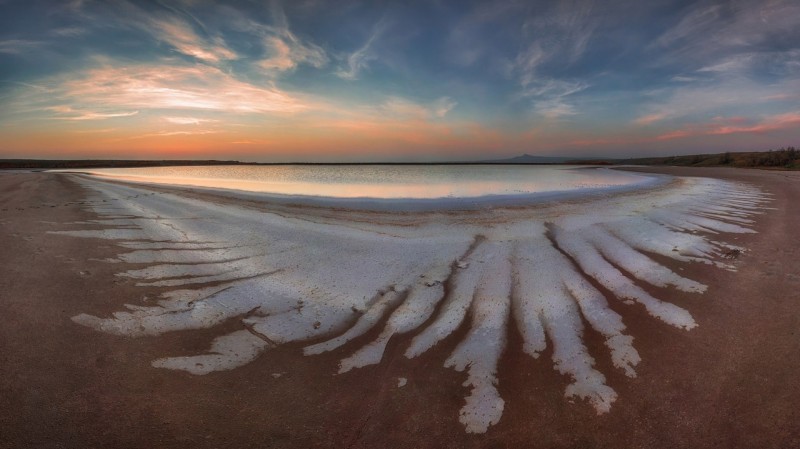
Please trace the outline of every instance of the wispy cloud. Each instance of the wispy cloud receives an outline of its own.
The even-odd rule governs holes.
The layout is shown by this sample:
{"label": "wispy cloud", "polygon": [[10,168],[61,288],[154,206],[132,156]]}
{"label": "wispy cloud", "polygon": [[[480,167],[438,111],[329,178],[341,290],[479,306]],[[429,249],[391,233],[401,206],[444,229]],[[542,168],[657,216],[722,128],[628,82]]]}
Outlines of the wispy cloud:
{"label": "wispy cloud", "polygon": [[577,110],[574,105],[568,101],[568,97],[574,94],[582,91],[589,87],[587,83],[580,81],[570,81],[554,79],[545,79],[543,80],[532,80],[525,84],[520,96],[531,98],[534,104],[534,111],[539,114],[547,118],[554,119],[561,117],[577,114]]}
{"label": "wispy cloud", "polygon": [[442,118],[446,116],[450,111],[456,107],[458,103],[450,97],[441,97],[433,102],[431,105],[431,110],[436,117]]}
{"label": "wispy cloud", "polygon": [[303,63],[319,68],[327,64],[328,59],[324,51],[319,47],[314,45],[304,44],[298,40],[289,32],[285,37],[271,36],[264,38],[264,45],[269,56],[257,62],[258,66],[269,71],[281,72],[293,69]]}
{"label": "wispy cloud", "polygon": [[37,49],[44,45],[45,42],[21,39],[0,40],[0,53],[11,54],[24,54]]}
{"label": "wispy cloud", "polygon": [[217,130],[193,130],[191,131],[162,131],[153,133],[149,133],[138,135],[131,136],[119,140],[132,140],[163,137],[198,135],[215,134],[221,132]]}
{"label": "wispy cloud", "polygon": [[731,56],[709,65],[704,66],[698,69],[697,72],[739,73],[744,69],[750,66],[757,57],[757,55],[748,53]]}
{"label": "wispy cloud", "polygon": [[[580,80],[555,77],[549,73],[554,66],[568,66],[581,58],[584,54],[596,27],[596,22],[591,15],[593,5],[591,1],[576,1],[569,2],[558,2],[554,8],[546,14],[536,15],[525,21],[523,28],[530,41],[526,48],[518,53],[510,68],[517,76],[521,87],[520,98],[530,98],[534,105],[534,112],[547,118],[554,119],[565,116],[574,115],[578,112],[575,106],[568,101],[568,97],[587,88],[589,84]],[[543,70],[546,65],[550,70]]]}
{"label": "wispy cloud", "polygon": [[74,109],[70,106],[60,105],[45,108],[48,110],[56,113],[57,115],[51,118],[62,120],[72,120],[76,121],[91,120],[103,120],[122,117],[130,117],[138,114],[140,111],[112,112],[101,112],[81,110]]}
{"label": "wispy cloud", "polygon": [[529,43],[526,49],[519,53],[515,61],[515,68],[520,75],[520,82],[524,86],[534,81],[541,65],[557,61],[562,65],[568,65],[575,62],[584,55],[597,24],[597,20],[592,15],[593,1],[572,0],[574,1],[556,2],[553,9],[544,14],[535,14],[523,23],[523,32]]}
{"label": "wispy cloud", "polygon": [[372,49],[374,43],[382,34],[386,30],[385,21],[381,21],[374,27],[372,32],[363,45],[355,51],[348,55],[346,59],[346,65],[335,72],[340,78],[348,80],[354,80],[358,79],[360,72],[368,68],[370,61],[377,59],[376,55]]}
{"label": "wispy cloud", "polygon": [[164,47],[183,55],[191,57],[208,64],[218,64],[222,62],[238,59],[239,55],[228,46],[220,33],[213,33],[204,28],[191,14],[185,13],[177,8],[156,3],[154,8],[142,3],[125,0],[116,0],[108,5],[101,2],[75,2],[78,6],[72,9],[76,18],[80,18],[82,27],[66,27],[53,31],[68,36],[83,32],[88,28],[97,30],[100,23],[104,27],[126,30],[136,30],[143,33]]}
{"label": "wispy cloud", "polygon": [[800,111],[796,111],[783,114],[779,114],[766,117],[754,123],[748,123],[747,119],[740,117],[723,118],[719,117],[709,123],[697,124],[689,125],[683,128],[667,132],[656,137],[657,140],[668,140],[696,136],[702,136],[725,135],[745,133],[750,134],[758,134],[787,129],[795,129],[800,128]]}
{"label": "wispy cloud", "polygon": [[291,30],[289,22],[279,3],[271,2],[269,10],[272,19],[272,23],[263,23],[255,20],[236,10],[229,9],[225,10],[231,24],[237,31],[253,35],[255,41],[261,44],[262,54],[253,64],[260,69],[262,74],[273,77],[292,70],[303,63],[320,69],[328,64],[329,58],[325,50],[316,44],[300,37]]}
{"label": "wispy cloud", "polygon": [[395,118],[425,120],[435,118],[444,118],[458,103],[451,98],[447,97],[441,97],[429,103],[425,104],[418,103],[401,97],[394,96],[387,99],[380,107],[381,111]]}
{"label": "wispy cloud", "polygon": [[800,14],[800,4],[792,0],[775,0],[760,2],[751,2],[743,0],[710,4],[698,1],[682,16],[678,22],[655,40],[649,49],[659,55],[657,64],[663,66],[692,66],[700,70],[725,74],[736,73],[740,70],[749,68],[751,63],[756,61],[761,54],[772,53],[788,48],[786,43],[800,36],[797,26],[797,18]]}
{"label": "wispy cloud", "polygon": [[290,114],[318,107],[312,101],[279,89],[273,85],[259,86],[244,82],[217,68],[203,65],[189,66],[162,64],[155,65],[121,66],[110,64],[108,66],[65,77],[57,81],[59,95],[66,103],[146,110],[200,110],[242,113]]}
{"label": "wispy cloud", "polygon": [[59,37],[75,37],[87,34],[90,31],[84,27],[71,26],[73,27],[64,27],[53,29],[51,32],[52,35]]}
{"label": "wispy cloud", "polygon": [[92,128],[94,129],[80,130],[76,130],[72,131],[73,133],[78,134],[102,134],[114,132],[119,130],[119,128]]}
{"label": "wispy cloud", "polygon": [[639,125],[647,125],[663,121],[689,119],[696,120],[705,117],[733,113],[732,109],[749,110],[754,113],[773,101],[780,101],[787,92],[793,92],[800,88],[800,81],[789,79],[767,84],[746,78],[736,77],[729,79],[725,78],[714,82],[680,84],[674,87],[659,89],[650,93],[651,100],[644,103],[644,111],[633,122]]}
{"label": "wispy cloud", "polygon": [[238,57],[236,53],[229,49],[220,36],[208,39],[203,39],[193,30],[189,24],[176,18],[168,19],[150,18],[149,26],[154,35],[159,39],[175,48],[180,53],[205,61],[215,63],[225,60],[232,60]]}
{"label": "wispy cloud", "polygon": [[697,77],[681,75],[676,75],[671,78],[671,81],[683,83],[689,83],[693,82],[698,81],[699,78]]}
{"label": "wispy cloud", "polygon": [[488,3],[480,3],[473,9],[464,15],[454,24],[450,27],[446,41],[446,49],[445,58],[450,62],[462,67],[470,67],[492,56],[492,49],[491,40],[486,37],[504,28],[504,23],[509,17],[524,12],[523,2],[497,1]]}
{"label": "wispy cloud", "polygon": [[44,92],[50,91],[51,89],[47,87],[42,85],[29,83],[19,81],[1,80],[0,79],[0,83],[4,83],[13,84],[24,87],[34,89],[35,91]]}
{"label": "wispy cloud", "polygon": [[642,116],[634,120],[634,123],[638,125],[649,125],[657,122],[663,120],[670,115],[666,112],[656,112],[658,113],[653,113]]}
{"label": "wispy cloud", "polygon": [[656,42],[659,46],[666,47],[690,39],[695,39],[699,35],[708,33],[709,29],[713,28],[716,22],[720,19],[721,5],[706,5],[698,4],[698,6],[690,11],[674,26],[657,38]]}
{"label": "wispy cloud", "polygon": [[164,117],[164,120],[170,123],[180,125],[199,125],[203,123],[216,122],[216,120],[208,119],[204,119],[193,117]]}
{"label": "wispy cloud", "polygon": [[669,132],[661,134],[656,136],[656,140],[670,140],[680,138],[687,137],[691,135],[697,135],[697,133],[694,133],[687,130],[674,130]]}

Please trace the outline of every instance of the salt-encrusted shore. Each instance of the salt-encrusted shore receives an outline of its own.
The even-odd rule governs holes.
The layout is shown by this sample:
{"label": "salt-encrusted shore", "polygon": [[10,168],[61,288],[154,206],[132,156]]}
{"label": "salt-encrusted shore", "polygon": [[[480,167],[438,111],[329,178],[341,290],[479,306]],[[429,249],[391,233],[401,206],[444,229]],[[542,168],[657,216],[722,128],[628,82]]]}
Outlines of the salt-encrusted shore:
{"label": "salt-encrusted shore", "polygon": [[798,437],[794,405],[800,394],[794,372],[798,367],[798,254],[797,174],[784,172],[667,169],[677,173],[743,181],[749,185],[690,179],[643,194],[633,193],[567,204],[486,211],[394,214],[272,204],[173,189],[101,183],[72,175],[12,173],[0,174],[0,238],[3,246],[2,313],[3,372],[0,423],[4,440],[18,446],[67,442],[71,445],[208,446],[342,447],[464,447],[490,444],[619,447],[792,447]]}

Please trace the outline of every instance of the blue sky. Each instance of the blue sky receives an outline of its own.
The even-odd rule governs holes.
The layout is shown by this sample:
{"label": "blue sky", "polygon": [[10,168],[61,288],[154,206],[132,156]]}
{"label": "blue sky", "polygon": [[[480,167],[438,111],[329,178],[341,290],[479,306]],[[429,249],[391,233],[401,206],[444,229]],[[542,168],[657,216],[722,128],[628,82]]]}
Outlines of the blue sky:
{"label": "blue sky", "polygon": [[664,155],[719,151],[761,150],[800,143],[800,1],[731,1],[717,2],[633,1],[365,2],[361,1],[217,2],[199,0],[167,1],[26,1],[0,0],[0,157],[211,158],[266,161],[401,160],[465,160],[522,154],[596,156]]}

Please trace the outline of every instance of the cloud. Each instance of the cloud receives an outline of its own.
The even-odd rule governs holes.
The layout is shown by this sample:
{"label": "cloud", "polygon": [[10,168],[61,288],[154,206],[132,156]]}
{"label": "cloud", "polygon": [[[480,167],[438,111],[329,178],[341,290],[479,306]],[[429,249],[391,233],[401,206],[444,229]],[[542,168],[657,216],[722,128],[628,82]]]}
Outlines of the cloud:
{"label": "cloud", "polygon": [[542,48],[540,43],[534,42],[525,51],[518,54],[514,63],[514,69],[519,72],[519,83],[525,88],[536,80],[537,76],[537,70],[538,66],[553,55],[546,54]]}
{"label": "cloud", "polygon": [[534,111],[539,114],[549,119],[555,119],[567,116],[576,115],[578,112],[575,106],[564,101],[559,98],[556,98],[537,102],[534,106]]}
{"label": "cloud", "polygon": [[170,45],[183,54],[208,62],[217,63],[223,60],[230,60],[237,59],[238,55],[227,47],[221,37],[204,39],[197,35],[189,24],[176,18],[166,19],[151,18],[149,27],[152,33],[160,40]]}
{"label": "cloud", "polygon": [[291,114],[319,107],[319,105],[302,96],[283,91],[271,84],[260,86],[246,83],[215,67],[203,65],[187,66],[166,63],[129,66],[119,65],[109,61],[106,66],[74,74],[65,75],[49,81],[48,84],[57,86],[54,93],[49,95],[50,100],[65,104],[79,105],[88,109],[101,107],[107,108],[147,110],[197,110],[233,113]]}
{"label": "cloud", "polygon": [[569,2],[557,2],[553,8],[545,13],[535,15],[524,22],[523,29],[528,39],[527,46],[517,54],[511,66],[512,73],[516,74],[521,90],[518,97],[532,100],[534,112],[547,118],[551,119],[578,114],[577,108],[568,101],[568,97],[585,89],[589,86],[587,82],[576,79],[568,79],[551,75],[554,69],[567,67],[579,60],[584,54],[597,25],[591,14],[593,7],[592,1],[573,1]]}
{"label": "cloud", "polygon": [[770,102],[779,100],[788,92],[796,92],[800,87],[798,80],[781,80],[768,84],[742,77],[735,77],[728,79],[722,79],[715,82],[687,83],[672,87],[650,91],[649,96],[653,99],[644,103],[643,112],[633,122],[642,126],[662,121],[690,118],[704,119],[710,116],[732,113],[738,111],[745,112],[767,107]]}
{"label": "cloud", "polygon": [[149,133],[127,137],[123,139],[117,139],[120,140],[133,140],[150,138],[157,137],[187,136],[188,135],[198,135],[215,134],[221,132],[217,130],[193,130],[191,131],[162,131],[153,133]]}
{"label": "cloud", "polygon": [[729,57],[698,69],[697,72],[707,72],[730,73],[737,73],[751,66],[754,61],[757,57],[757,55],[749,53],[744,54],[740,54]]}
{"label": "cloud", "polygon": [[580,81],[570,81],[555,79],[545,79],[543,80],[534,80],[527,83],[521,92],[521,96],[531,98],[534,104],[534,111],[539,114],[547,118],[554,119],[561,117],[578,114],[578,112],[574,105],[570,104],[567,97],[584,90],[589,87],[587,83]]}
{"label": "cloud", "polygon": [[[74,10],[74,16],[83,19],[83,26],[97,30],[107,27],[125,30],[136,30],[142,32],[180,54],[191,57],[208,64],[218,64],[222,62],[238,59],[239,55],[228,47],[221,35],[210,32],[190,14],[177,8],[159,3],[152,5],[124,0],[117,0],[113,2],[80,2],[82,6]],[[78,32],[80,28],[62,28],[60,31],[68,34]]]}
{"label": "cloud", "polygon": [[253,64],[260,69],[262,74],[273,77],[292,70],[303,63],[316,68],[321,68],[328,64],[329,58],[325,50],[318,45],[300,37],[291,30],[288,20],[283,10],[277,2],[272,2],[270,9],[272,19],[271,23],[263,23],[255,20],[238,10],[228,8],[224,9],[227,22],[232,28],[255,37],[254,41],[261,44],[262,53]]}
{"label": "cloud", "polygon": [[93,129],[81,130],[76,130],[72,131],[73,133],[80,134],[101,134],[114,132],[119,130],[119,128],[97,128]]}
{"label": "cloud", "polygon": [[657,113],[654,113],[642,116],[634,120],[634,123],[640,125],[649,125],[657,122],[663,120],[669,116],[669,114],[665,112],[661,112]]}
{"label": "cloud", "polygon": [[39,41],[26,40],[22,39],[11,39],[0,41],[0,53],[11,54],[23,54],[37,49],[44,45],[44,43]]}
{"label": "cloud", "polygon": [[[225,5],[218,5],[212,2],[189,2],[184,4],[188,10],[171,3],[157,1],[158,7],[146,7],[142,4],[124,0],[116,0],[113,8],[81,13],[86,25],[90,27],[99,22],[108,22],[108,26],[124,29],[134,29],[145,33],[176,52],[196,59],[206,64],[220,66],[229,61],[242,60],[262,69],[271,76],[290,70],[301,64],[308,64],[318,68],[327,64],[328,58],[324,50],[319,46],[301,39],[290,30],[287,18],[278,2],[272,2],[270,9],[273,23],[261,23],[252,18],[253,14]],[[248,47],[262,50],[262,55],[236,52],[226,41],[226,36],[233,42],[238,41]],[[213,19],[204,24],[193,12],[213,14]],[[248,36],[228,34],[232,30]],[[62,32],[70,32],[67,27]]]}
{"label": "cloud", "polygon": [[694,82],[699,80],[699,78],[695,77],[688,76],[682,75],[676,75],[671,78],[672,81],[684,83],[689,83]]}
{"label": "cloud", "polygon": [[712,28],[720,17],[721,5],[706,6],[700,5],[695,8],[682,17],[678,23],[656,39],[656,43],[662,47],[666,47],[687,39],[692,39],[702,34],[707,34],[709,29]]}
{"label": "cloud", "polygon": [[524,87],[536,80],[540,66],[546,63],[564,65],[572,64],[583,56],[597,25],[597,20],[592,17],[593,3],[589,1],[575,1],[556,2],[554,7],[546,13],[534,15],[525,21],[523,29],[529,42],[526,49],[518,54],[514,63],[515,69],[520,75],[520,82]]}
{"label": "cloud", "polygon": [[214,122],[217,120],[194,118],[196,117],[164,117],[164,120],[170,123],[180,125],[197,125],[210,122]]}
{"label": "cloud", "polygon": [[82,27],[60,27],[62,28],[57,28],[51,31],[51,34],[58,37],[75,37],[83,35],[88,33],[90,31],[86,28]]}
{"label": "cloud", "polygon": [[488,3],[481,3],[462,17],[450,27],[447,38],[445,42],[446,46],[445,58],[452,63],[462,67],[469,67],[493,55],[491,42],[494,34],[501,32],[506,28],[504,22],[515,15],[523,12],[522,3],[510,1],[497,1]]}
{"label": "cloud", "polygon": [[445,117],[458,103],[450,97],[441,97],[432,103],[431,108],[432,111],[435,116],[441,118]]}
{"label": "cloud", "polygon": [[374,28],[372,32],[364,44],[358,49],[349,55],[346,59],[346,66],[336,71],[335,74],[341,78],[347,80],[354,80],[358,79],[360,72],[368,68],[370,61],[377,59],[377,57],[372,50],[373,43],[381,36],[386,27],[383,21],[379,21]]}
{"label": "cloud", "polygon": [[709,130],[707,134],[714,135],[720,135],[742,133],[762,133],[784,129],[800,127],[800,112],[791,112],[783,114],[771,116],[754,125],[723,125]]}
{"label": "cloud", "polygon": [[64,120],[73,120],[77,121],[88,120],[102,120],[121,117],[128,117],[136,115],[140,112],[139,111],[115,112],[99,112],[73,109],[71,106],[59,105],[45,108],[48,110],[59,114],[53,118]]}
{"label": "cloud", "polygon": [[669,140],[673,139],[686,137],[692,135],[697,135],[687,130],[675,130],[656,136],[656,140]]}
{"label": "cloud", "polygon": [[296,37],[287,31],[286,37],[270,36],[264,38],[264,45],[270,56],[257,62],[258,66],[269,71],[283,72],[293,69],[302,63],[306,63],[316,68],[320,68],[327,64],[328,59],[324,51],[319,47],[315,45],[301,43]]}
{"label": "cloud", "polygon": [[700,136],[726,135],[743,133],[752,134],[758,134],[787,129],[795,129],[800,128],[800,111],[795,111],[782,114],[768,116],[753,124],[747,124],[748,119],[740,117],[721,118],[717,117],[712,122],[708,123],[687,126],[686,128],[675,130],[662,134],[656,137],[657,140],[668,140],[687,137]]}
{"label": "cloud", "polygon": [[688,10],[675,25],[658,37],[650,46],[650,50],[660,55],[655,66],[679,66],[685,69],[691,67],[708,72],[735,73],[739,70],[751,68],[761,54],[767,57],[772,53],[782,53],[781,49],[787,48],[787,44],[800,38],[800,31],[797,27],[797,18],[800,14],[800,3],[792,0],[775,0],[760,2],[734,0],[713,5],[699,2]]}
{"label": "cloud", "polygon": [[1,83],[5,83],[12,84],[32,89],[37,91],[44,92],[50,91],[51,89],[45,86],[29,83],[18,81],[0,80]]}
{"label": "cloud", "polygon": [[587,83],[580,81],[570,81],[555,79],[545,79],[547,80],[532,82],[526,85],[523,95],[537,97],[565,97],[581,91],[588,87]]}
{"label": "cloud", "polygon": [[389,114],[392,118],[405,119],[427,120],[434,118],[444,118],[458,103],[449,97],[441,97],[427,104],[420,104],[404,98],[393,96],[387,99],[380,107],[381,111]]}

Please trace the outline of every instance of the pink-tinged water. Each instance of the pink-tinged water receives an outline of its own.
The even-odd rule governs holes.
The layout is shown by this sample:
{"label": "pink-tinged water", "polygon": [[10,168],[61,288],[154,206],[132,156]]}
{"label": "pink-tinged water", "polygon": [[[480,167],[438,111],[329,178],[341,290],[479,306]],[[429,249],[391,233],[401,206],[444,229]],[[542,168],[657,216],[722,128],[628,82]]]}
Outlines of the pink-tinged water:
{"label": "pink-tinged water", "polygon": [[654,179],[649,176],[601,168],[583,168],[572,166],[556,166],[427,165],[423,166],[370,165],[349,165],[327,166],[289,165],[285,166],[193,166],[102,169],[88,170],[92,174],[126,180],[164,184],[216,188],[277,194],[340,198],[411,199],[470,198],[494,195],[513,195],[579,191],[648,184]]}

